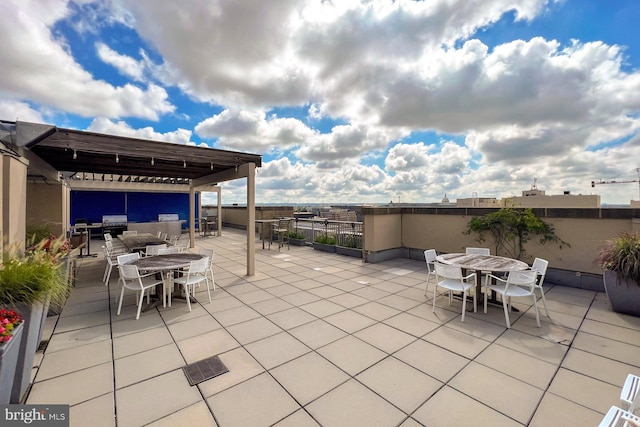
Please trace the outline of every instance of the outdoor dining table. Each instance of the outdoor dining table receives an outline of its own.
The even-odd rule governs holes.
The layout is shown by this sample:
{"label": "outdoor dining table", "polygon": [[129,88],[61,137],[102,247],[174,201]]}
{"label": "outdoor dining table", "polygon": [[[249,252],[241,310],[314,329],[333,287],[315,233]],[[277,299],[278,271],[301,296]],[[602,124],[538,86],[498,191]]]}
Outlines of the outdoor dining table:
{"label": "outdoor dining table", "polygon": [[[137,266],[141,272],[159,272],[162,276],[163,284],[170,280],[173,271],[189,267],[191,261],[203,259],[203,255],[192,253],[176,253],[174,254],[167,254],[143,257],[130,262],[128,264]],[[159,305],[161,301],[159,298],[153,303],[143,307],[142,311],[146,311]],[[172,298],[181,299],[179,294]],[[156,288],[156,296],[161,294]]]}
{"label": "outdoor dining table", "polygon": [[[529,268],[528,264],[522,261],[505,257],[492,255],[471,254],[463,253],[449,253],[436,256],[436,261],[444,264],[460,266],[462,269],[475,271],[476,275],[476,296],[481,296],[482,280],[482,271],[499,272],[508,272],[512,270],[525,270]],[[490,302],[496,302],[495,297],[491,296]]]}
{"label": "outdoor dining table", "polygon": [[[262,248],[264,251],[265,247],[265,237],[269,236],[268,237],[270,242],[271,241],[272,235],[271,228],[272,230],[271,225],[278,222],[278,219],[262,219],[260,220],[255,220],[254,222],[258,224],[261,224],[260,235],[262,242]],[[265,234],[265,232],[264,228],[265,224],[269,224],[270,225],[268,234]],[[269,243],[269,247],[270,249],[270,245]]]}
{"label": "outdoor dining table", "polygon": [[164,240],[159,238],[155,235],[148,233],[140,233],[142,234],[128,235],[119,235],[118,238],[130,252],[140,251],[145,249],[147,245],[155,245],[164,244],[168,243]]}

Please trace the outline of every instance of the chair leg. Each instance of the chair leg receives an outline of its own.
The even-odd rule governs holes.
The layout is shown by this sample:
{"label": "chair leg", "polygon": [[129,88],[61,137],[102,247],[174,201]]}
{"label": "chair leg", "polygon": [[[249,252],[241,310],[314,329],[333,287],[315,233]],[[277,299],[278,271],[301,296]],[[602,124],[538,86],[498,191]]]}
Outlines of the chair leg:
{"label": "chair leg", "polygon": [[536,315],[536,319],[537,327],[541,328],[539,314],[537,303],[537,299],[535,295],[535,292],[533,292],[533,297],[534,307]]}
{"label": "chair leg", "polygon": [[463,295],[462,312],[462,316],[461,321],[464,322],[466,309],[466,305],[467,293],[466,291],[463,291]]}
{"label": "chair leg", "polygon": [[118,306],[117,315],[120,315],[122,305],[124,294],[124,285],[121,290],[120,300]]}
{"label": "chair leg", "polygon": [[[205,284],[207,288],[208,296],[210,304],[212,302],[210,288],[209,283],[209,279],[207,276],[205,279]],[[214,285],[215,287],[215,284]]]}
{"label": "chair leg", "polygon": [[144,298],[145,293],[146,292],[142,291],[140,293],[140,298],[139,298],[137,311],[136,320],[138,320],[141,312],[141,309]]}
{"label": "chair leg", "polygon": [[437,282],[434,286],[434,290],[433,303],[432,312],[435,312],[435,307],[437,295]]}
{"label": "chair leg", "polygon": [[184,288],[186,299],[190,313],[192,311],[190,301],[191,295],[190,297],[189,286],[190,285],[184,284]]}
{"label": "chair leg", "polygon": [[487,309],[488,299],[487,295],[489,291],[489,289],[487,288],[485,288],[484,297],[484,311],[485,315],[487,313]]}
{"label": "chair leg", "polygon": [[503,306],[507,328],[510,328],[511,326],[510,327],[509,311],[507,307],[507,299],[506,295],[503,295],[502,302],[503,302]]}
{"label": "chair leg", "polygon": [[543,288],[539,288],[541,293],[543,304],[545,310],[546,316],[550,319],[552,318],[550,317],[546,302],[545,293]]}

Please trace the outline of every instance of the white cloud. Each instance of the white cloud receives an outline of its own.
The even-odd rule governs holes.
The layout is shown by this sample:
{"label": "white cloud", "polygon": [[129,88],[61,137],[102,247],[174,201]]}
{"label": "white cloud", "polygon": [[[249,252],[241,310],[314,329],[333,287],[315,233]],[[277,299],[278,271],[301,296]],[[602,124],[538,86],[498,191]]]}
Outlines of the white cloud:
{"label": "white cloud", "polygon": [[4,100],[0,102],[0,118],[12,121],[22,121],[40,123],[44,121],[41,112],[33,109],[28,103],[16,101]]}
{"label": "white cloud", "polygon": [[144,73],[144,69],[140,66],[140,62],[128,56],[119,54],[103,43],[97,43],[96,46],[97,54],[102,61],[116,68],[123,75],[130,77],[136,81],[143,81]]}
{"label": "white cloud", "polygon": [[164,133],[157,132],[151,127],[147,127],[139,129],[135,129],[122,121],[114,122],[106,118],[97,118],[92,121],[87,130],[92,132],[110,134],[150,140],[170,142],[180,144],[184,144],[195,145],[190,140],[192,132],[185,129],[178,129],[175,131]]}

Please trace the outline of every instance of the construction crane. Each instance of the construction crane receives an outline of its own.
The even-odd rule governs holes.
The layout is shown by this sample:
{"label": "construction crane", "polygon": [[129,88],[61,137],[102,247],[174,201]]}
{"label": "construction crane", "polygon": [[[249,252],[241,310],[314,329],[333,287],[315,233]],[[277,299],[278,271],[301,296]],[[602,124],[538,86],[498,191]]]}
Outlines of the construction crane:
{"label": "construction crane", "polygon": [[638,179],[630,180],[607,180],[591,181],[591,187],[595,187],[596,185],[605,184],[613,184],[634,183],[639,183],[639,197],[640,195],[640,168],[636,168],[636,171],[638,175]]}

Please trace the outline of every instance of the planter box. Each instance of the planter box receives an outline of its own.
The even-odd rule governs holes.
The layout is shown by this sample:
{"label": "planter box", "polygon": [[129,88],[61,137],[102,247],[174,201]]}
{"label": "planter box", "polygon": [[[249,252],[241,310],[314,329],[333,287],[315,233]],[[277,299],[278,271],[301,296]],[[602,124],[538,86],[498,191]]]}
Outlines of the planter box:
{"label": "planter box", "polygon": [[339,254],[358,258],[362,258],[362,253],[363,253],[362,249],[342,246],[336,246],[336,253]]}
{"label": "planter box", "polygon": [[291,245],[298,246],[305,246],[306,242],[305,239],[301,239],[289,238],[289,242]]}
{"label": "planter box", "polygon": [[38,348],[44,308],[44,303],[37,303],[30,305],[22,304],[18,304],[14,307],[22,316],[24,320],[23,324],[24,328],[23,335],[20,346],[20,350],[11,395],[11,403],[17,404],[22,403],[21,401],[28,388],[32,371],[35,354]]}
{"label": "planter box", "polygon": [[605,290],[609,299],[612,309],[616,312],[640,317],[640,288],[635,281],[619,279],[617,273],[609,270],[604,270],[604,280]]}
{"label": "planter box", "polygon": [[16,372],[22,338],[24,323],[24,321],[14,329],[12,339],[8,342],[0,345],[0,404],[6,404],[10,403],[13,384]]}
{"label": "planter box", "polygon": [[335,245],[331,245],[320,243],[314,242],[313,245],[314,250],[317,250],[331,253],[335,253],[336,251],[336,247]]}

